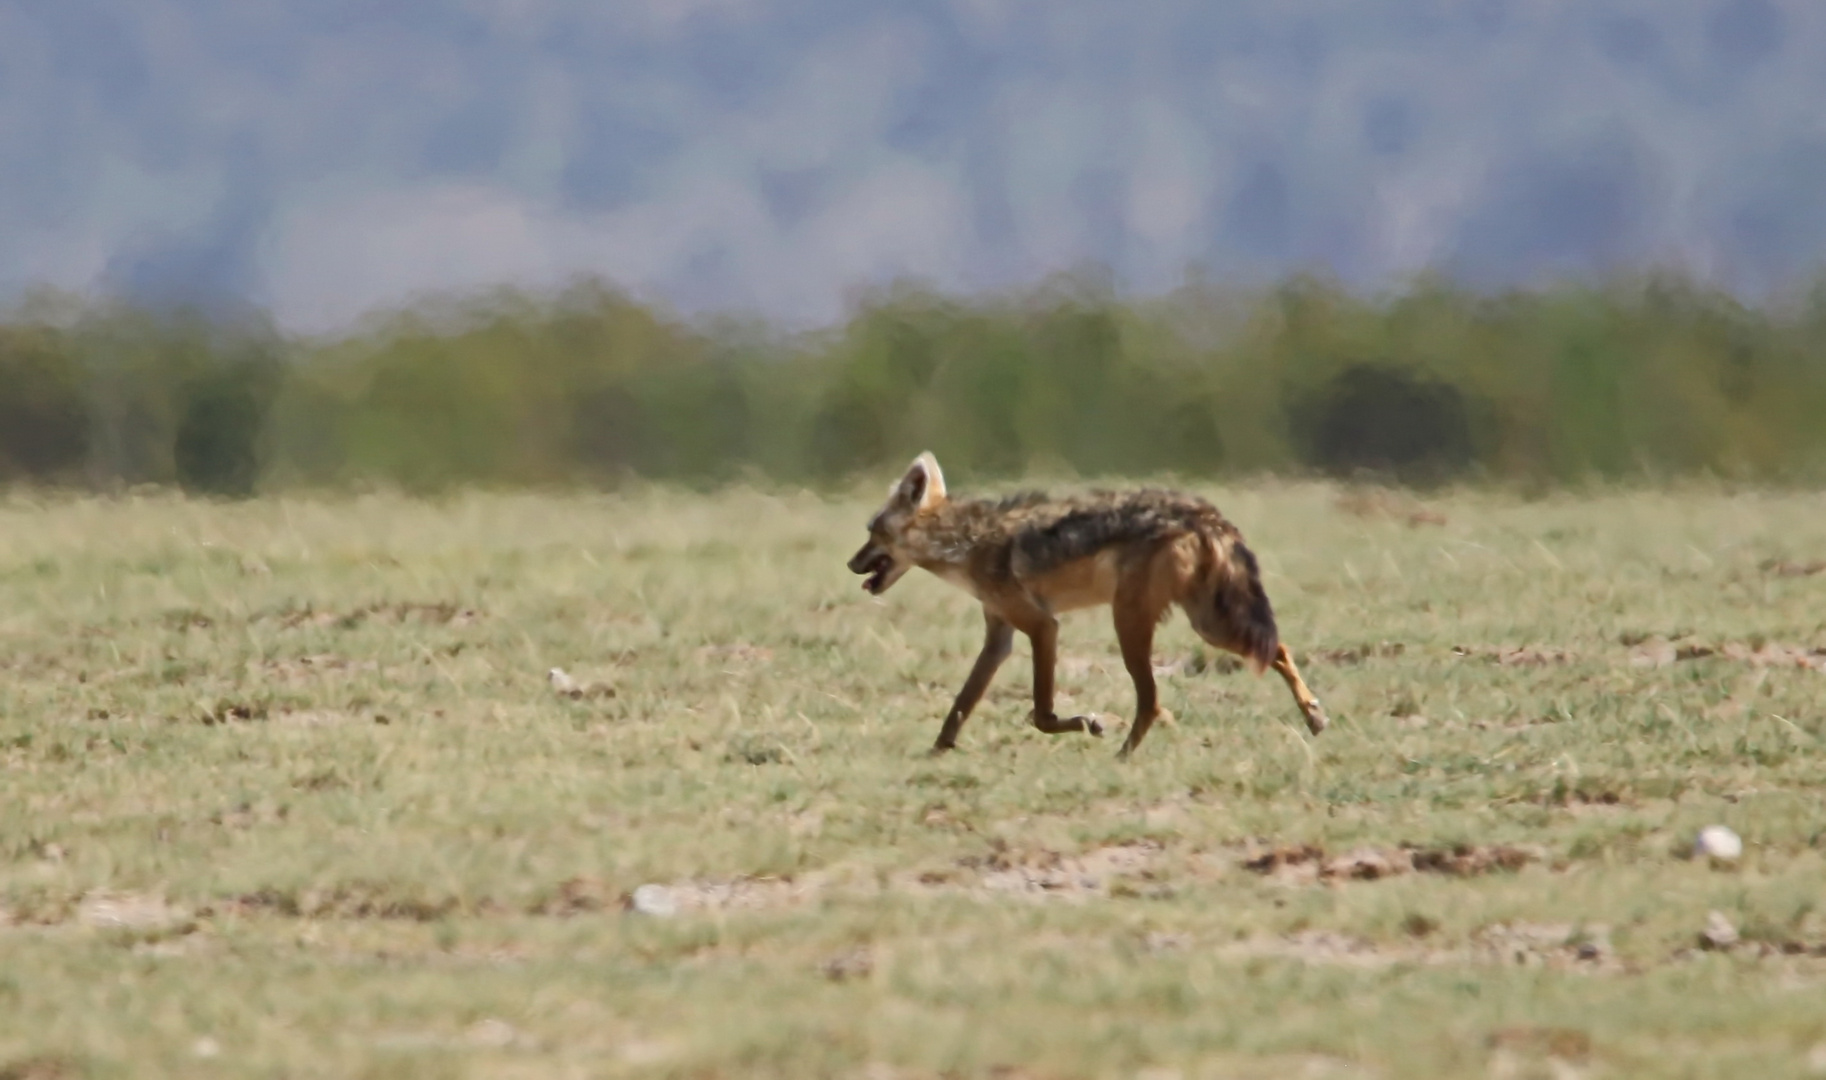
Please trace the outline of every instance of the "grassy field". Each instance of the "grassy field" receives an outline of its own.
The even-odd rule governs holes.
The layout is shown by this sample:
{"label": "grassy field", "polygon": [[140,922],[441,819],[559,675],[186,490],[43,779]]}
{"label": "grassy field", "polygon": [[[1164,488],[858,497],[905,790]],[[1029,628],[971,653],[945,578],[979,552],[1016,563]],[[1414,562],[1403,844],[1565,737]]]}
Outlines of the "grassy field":
{"label": "grassy field", "polygon": [[[1027,726],[1025,642],[949,757],[925,755],[980,640],[980,617],[967,597],[917,572],[877,602],[843,568],[873,501],[761,495],[469,496],[438,504],[381,497],[220,505],[165,497],[0,502],[0,1077],[153,1076],[1400,1077],[1790,1077],[1826,1072],[1826,567],[1826,504],[1812,494],[1636,493],[1530,501],[1464,493],[1418,503],[1309,485],[1210,490],[1259,552],[1283,632],[1335,723],[1312,740],[1280,681],[1227,669],[1176,620],[1157,641],[1165,705],[1175,713],[1126,765],[1113,760],[1132,697],[1104,612],[1064,620],[1060,709],[1112,716],[1109,736],[1045,736]],[[1746,840],[1735,866],[1689,858],[1697,828],[1728,824]],[[583,684],[575,697],[553,692],[553,666]]]}

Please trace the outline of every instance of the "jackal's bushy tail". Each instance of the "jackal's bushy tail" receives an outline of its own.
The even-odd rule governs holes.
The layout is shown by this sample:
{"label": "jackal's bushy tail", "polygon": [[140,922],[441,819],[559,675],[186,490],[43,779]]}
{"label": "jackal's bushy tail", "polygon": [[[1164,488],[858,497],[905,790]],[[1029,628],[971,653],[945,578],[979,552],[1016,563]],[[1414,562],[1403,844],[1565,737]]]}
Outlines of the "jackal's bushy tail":
{"label": "jackal's bushy tail", "polygon": [[1270,602],[1260,578],[1260,571],[1253,553],[1238,539],[1230,545],[1231,569],[1215,597],[1223,618],[1234,629],[1245,656],[1261,667],[1268,667],[1275,659],[1279,648],[1278,631]]}
{"label": "jackal's bushy tail", "polygon": [[1257,672],[1272,664],[1278,652],[1279,638],[1272,608],[1260,578],[1259,566],[1251,550],[1233,533],[1227,536],[1206,533],[1208,590],[1185,607],[1197,632],[1214,645],[1240,653]]}

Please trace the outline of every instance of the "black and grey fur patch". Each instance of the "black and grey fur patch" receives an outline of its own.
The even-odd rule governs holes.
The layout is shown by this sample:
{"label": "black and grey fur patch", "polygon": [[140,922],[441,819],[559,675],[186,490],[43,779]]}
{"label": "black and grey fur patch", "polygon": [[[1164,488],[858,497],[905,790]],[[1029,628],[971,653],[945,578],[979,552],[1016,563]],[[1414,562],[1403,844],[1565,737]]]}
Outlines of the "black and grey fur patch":
{"label": "black and grey fur patch", "polygon": [[996,499],[953,500],[933,519],[920,522],[920,528],[935,551],[959,558],[971,557],[978,570],[997,574],[1042,573],[1076,560],[1131,543],[1158,541],[1186,533],[1207,533],[1228,537],[1235,535],[1235,530],[1209,502],[1182,493],[1154,490],[1118,492],[1097,491],[1054,499],[1041,492],[1023,492]]}
{"label": "black and grey fur patch", "polygon": [[1033,504],[1025,521],[1018,526],[1011,537],[1015,560],[1025,572],[1039,573],[1112,548],[1134,543],[1159,541],[1177,535],[1227,527],[1215,508],[1195,498],[1170,492],[1143,490],[1131,492],[1097,492],[1056,502]]}

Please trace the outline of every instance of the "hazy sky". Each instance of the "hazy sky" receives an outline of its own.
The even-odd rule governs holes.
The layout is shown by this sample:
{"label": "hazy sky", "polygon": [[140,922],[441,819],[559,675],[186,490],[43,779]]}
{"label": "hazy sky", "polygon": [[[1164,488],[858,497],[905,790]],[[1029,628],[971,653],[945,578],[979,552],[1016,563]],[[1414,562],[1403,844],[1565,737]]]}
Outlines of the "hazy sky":
{"label": "hazy sky", "polygon": [[1195,263],[1217,277],[1257,280],[1312,266],[1370,285],[1430,266],[1488,285],[1668,260],[1750,293],[1798,280],[1826,253],[1826,3],[1790,0],[449,0],[0,0],[0,300],[39,282],[157,299],[236,294],[270,306],[288,326],[325,330],[424,290],[503,283],[540,286],[586,270],[688,310],[744,308],[798,321],[836,318],[852,288],[906,273],[956,289],[1017,283],[1094,259],[1134,290],[1170,288]]}

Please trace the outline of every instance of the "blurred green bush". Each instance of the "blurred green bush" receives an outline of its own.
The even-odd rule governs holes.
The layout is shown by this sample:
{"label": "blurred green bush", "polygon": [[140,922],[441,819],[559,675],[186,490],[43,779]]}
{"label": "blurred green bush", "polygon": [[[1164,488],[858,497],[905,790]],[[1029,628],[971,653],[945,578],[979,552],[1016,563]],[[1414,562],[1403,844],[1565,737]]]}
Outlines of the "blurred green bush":
{"label": "blurred green bush", "polygon": [[426,494],[460,485],[609,485],[631,476],[710,486],[748,475],[817,486],[892,467],[928,447],[962,480],[1064,472],[1080,475],[1318,473],[1418,484],[1458,481],[1541,484],[1706,474],[1760,481],[1815,479],[1826,456],[1826,282],[1794,301],[1754,307],[1675,275],[1480,295],[1428,277],[1389,297],[1365,297],[1308,277],[1249,292],[1192,281],[1166,296],[1124,300],[1096,276],[1065,276],[1014,293],[963,298],[902,284],[866,295],[841,325],[802,335],[735,320],[683,320],[589,279],[547,296],[506,290],[426,301],[327,340],[288,339],[257,313],[210,317],[37,295],[0,319],[0,482],[103,487],[155,482],[228,497],[291,487],[386,483]]}

